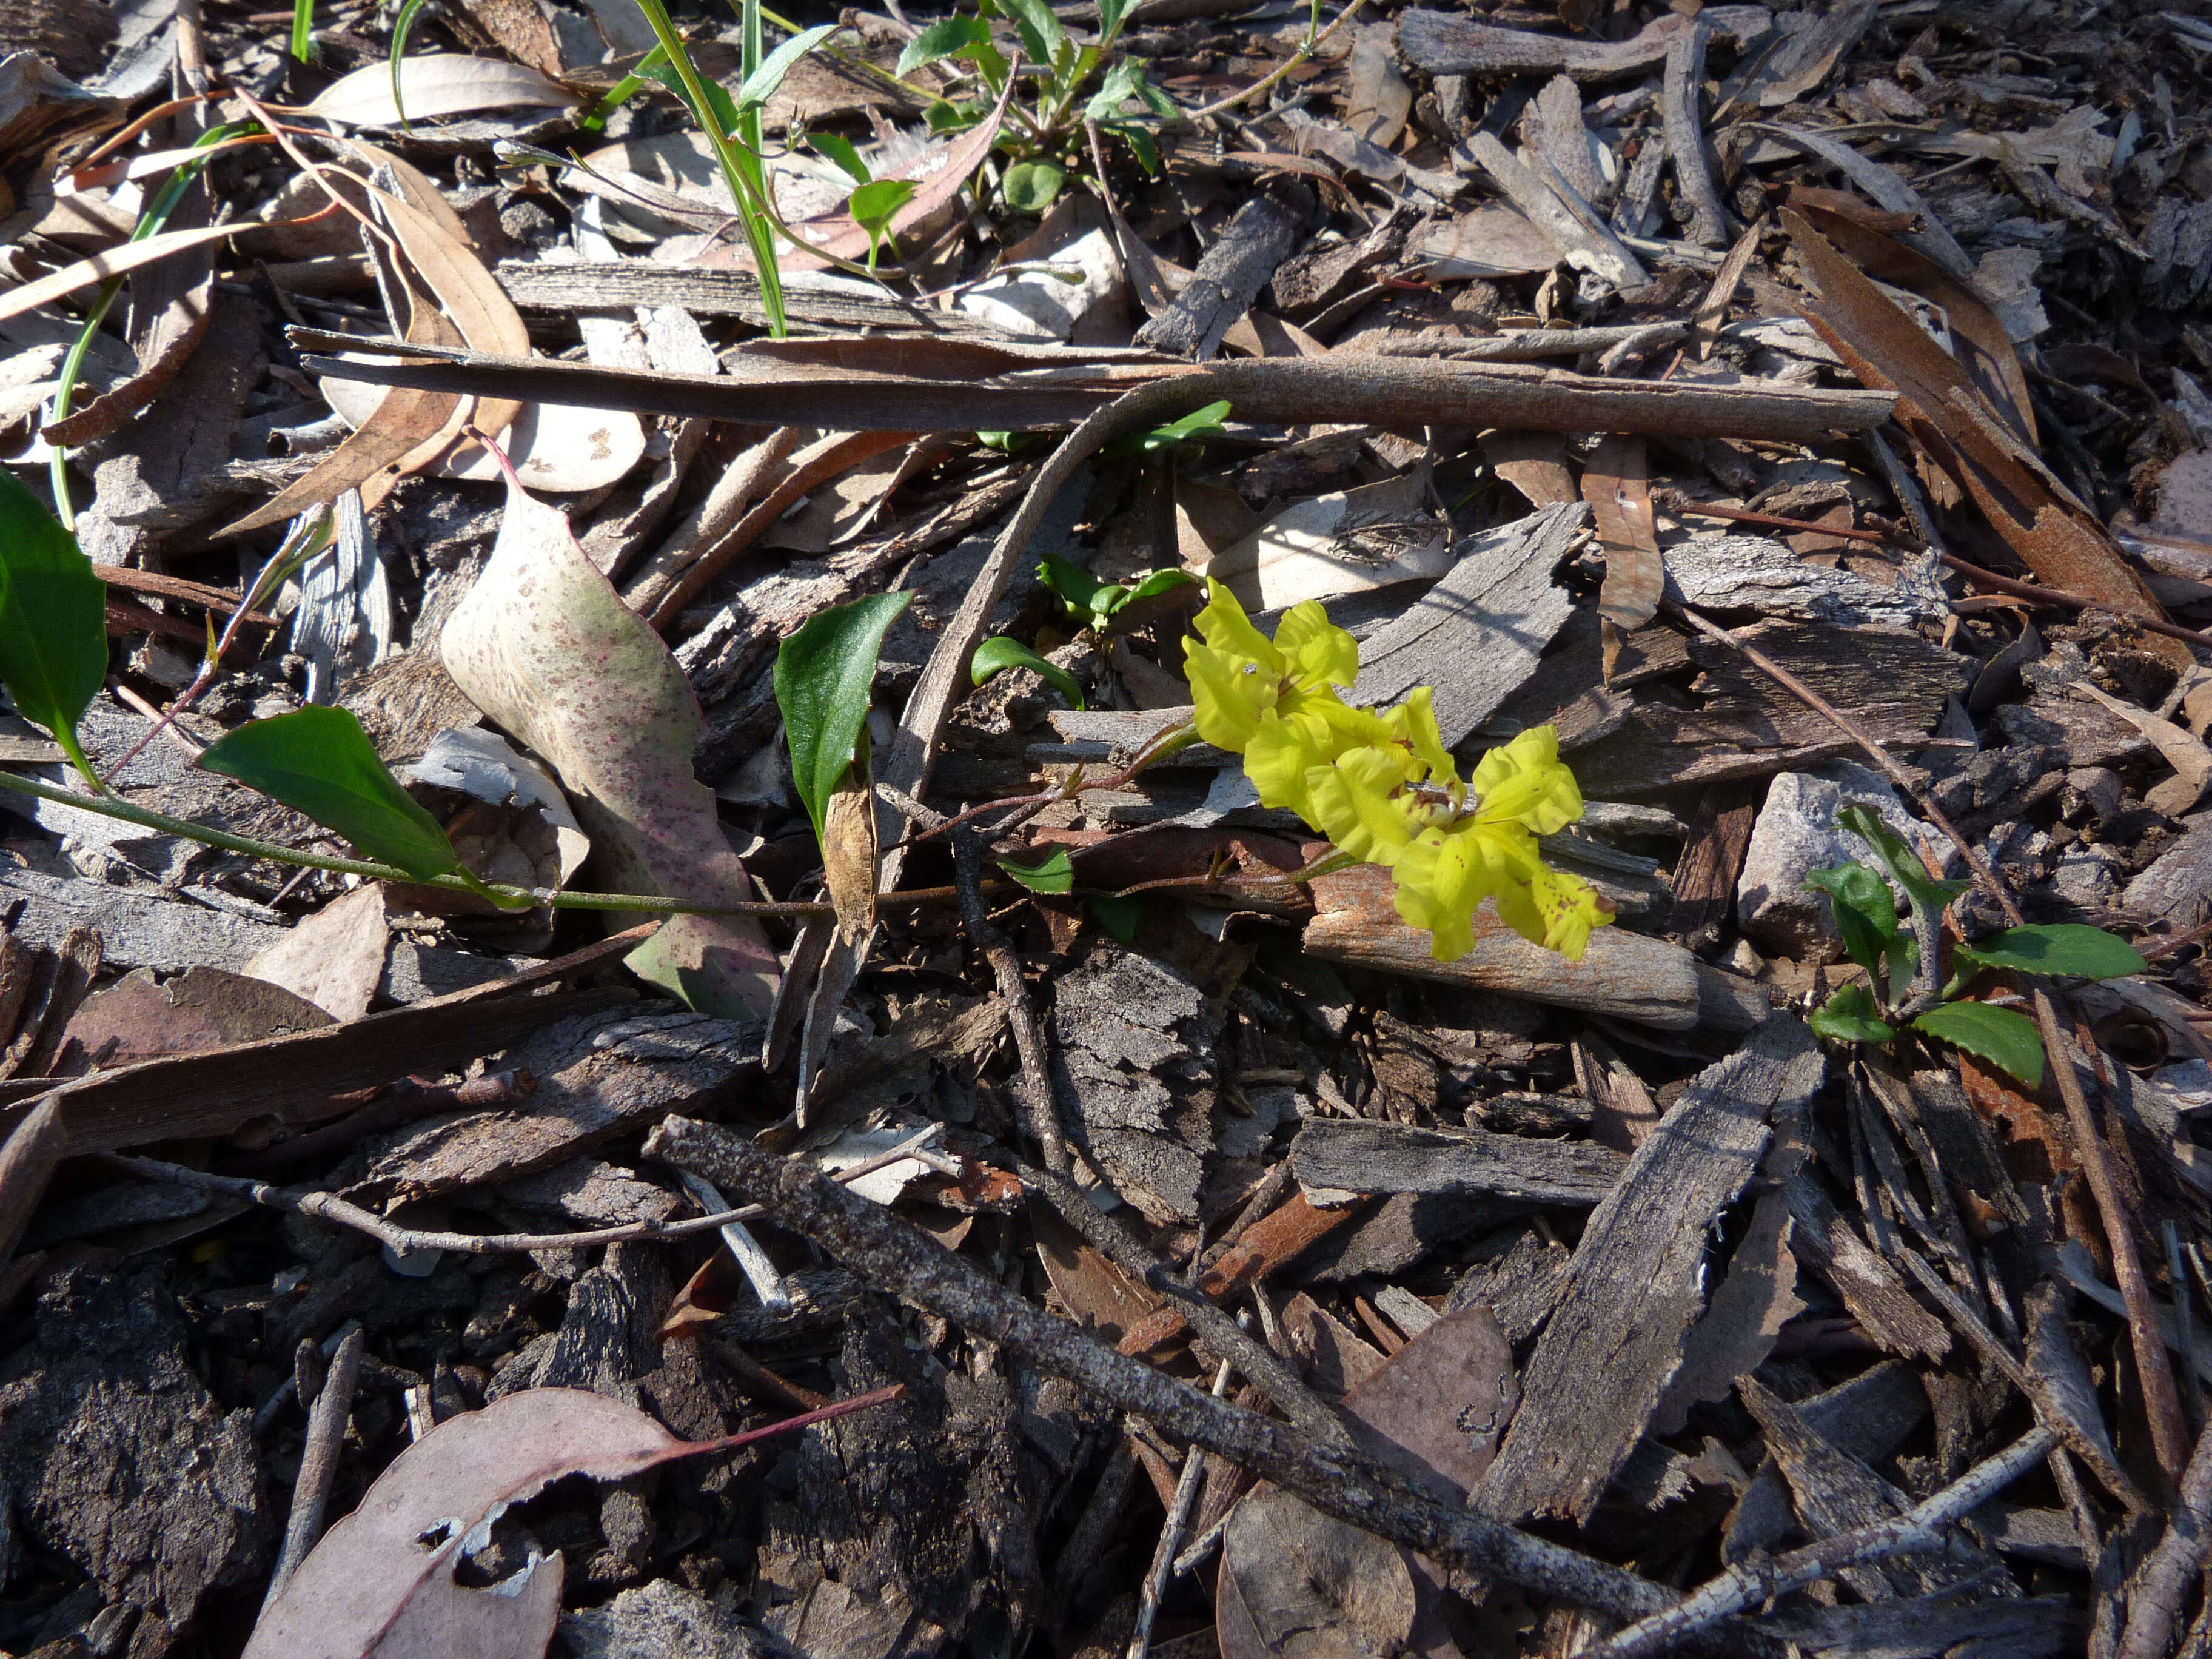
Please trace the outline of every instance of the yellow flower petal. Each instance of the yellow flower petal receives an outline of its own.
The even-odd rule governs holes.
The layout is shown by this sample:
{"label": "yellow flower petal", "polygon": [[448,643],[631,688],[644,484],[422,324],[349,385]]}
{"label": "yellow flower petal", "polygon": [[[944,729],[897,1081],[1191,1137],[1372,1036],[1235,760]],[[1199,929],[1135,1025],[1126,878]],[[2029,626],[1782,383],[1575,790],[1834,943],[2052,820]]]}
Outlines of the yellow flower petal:
{"label": "yellow flower petal", "polygon": [[1407,923],[1431,932],[1432,957],[1440,962],[1455,961],[1473,948],[1472,913],[1486,892],[1490,870],[1476,836],[1433,828],[1425,831],[1407,848],[1394,867],[1395,908]]}
{"label": "yellow flower petal", "polygon": [[1218,581],[1208,581],[1209,602],[1194,617],[1194,626],[1210,648],[1256,664],[1273,683],[1291,671],[1285,657],[1255,628],[1231,590]]}
{"label": "yellow flower petal", "polygon": [[1194,640],[1185,639],[1186,672],[1193,693],[1195,725],[1201,739],[1221,749],[1243,753],[1253,736],[1260,714],[1273,704],[1280,678],[1249,658],[1208,647]]}
{"label": "yellow flower petal", "polygon": [[1528,729],[1504,746],[1488,751],[1476,769],[1472,786],[1477,799],[1478,817],[1485,823],[1516,823],[1536,835],[1553,834],[1582,816],[1583,800],[1571,771],[1558,760],[1557,729],[1548,725]]}
{"label": "yellow flower petal", "polygon": [[1415,827],[1392,796],[1403,778],[1397,763],[1385,750],[1358,747],[1340,757],[1333,765],[1312,768],[1303,781],[1307,805],[1301,814],[1342,851],[1364,862],[1392,865],[1414,839]]}
{"label": "yellow flower petal", "polygon": [[1501,890],[1497,896],[1499,917],[1528,939],[1577,962],[1583,958],[1591,931],[1612,920],[1612,913],[1595,890],[1579,878],[1550,869],[1539,863],[1525,883],[1517,883]]}
{"label": "yellow flower petal", "polygon": [[1457,781],[1457,773],[1450,756],[1445,749],[1433,711],[1431,687],[1415,687],[1405,702],[1388,714],[1401,740],[1408,745],[1432,780],[1443,785]]}
{"label": "yellow flower petal", "polygon": [[1277,629],[1273,645],[1289,663],[1288,671],[1300,688],[1311,689],[1326,685],[1351,686],[1358,677],[1358,653],[1357,642],[1349,633],[1333,625],[1319,601],[1308,600],[1291,607]]}

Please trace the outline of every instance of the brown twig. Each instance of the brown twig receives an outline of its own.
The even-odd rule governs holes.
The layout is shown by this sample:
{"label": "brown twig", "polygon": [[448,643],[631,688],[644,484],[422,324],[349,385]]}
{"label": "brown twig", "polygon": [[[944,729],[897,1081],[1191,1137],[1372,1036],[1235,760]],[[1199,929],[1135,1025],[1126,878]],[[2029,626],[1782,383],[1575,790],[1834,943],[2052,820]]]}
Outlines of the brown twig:
{"label": "brown twig", "polygon": [[1647,1617],[1584,1654],[1584,1659],[1649,1659],[1689,1638],[1721,1619],[1863,1563],[1944,1547],[1943,1531],[2040,1462],[2056,1447],[2056,1437],[2048,1428],[2039,1427],[1901,1516],[1829,1538],[1778,1558],[1733,1567],[1665,1611]]}
{"label": "brown twig", "polygon": [[919,1230],[798,1163],[783,1160],[718,1127],[671,1115],[648,1135],[645,1152],[698,1170],[725,1187],[757,1194],[776,1222],[812,1242],[848,1270],[890,1295],[994,1340],[1039,1370],[1070,1379],[1110,1404],[1274,1481],[1325,1513],[1423,1553],[1574,1603],[1635,1619],[1663,1608],[1668,1592],[1632,1572],[1443,1502],[1356,1451],[1317,1443],[1293,1426],[1236,1407],[1110,1349],[1079,1326],[1043,1312]]}
{"label": "brown twig", "polygon": [[2203,1570],[2207,1553],[2209,1527],[2212,1527],[2212,1429],[2200,1435],[2179,1486],[2179,1498],[2169,1517],[2165,1534],[2137,1573],[2130,1593],[2127,1621],[2118,1659],[2159,1659],[2165,1654],[2185,1596]]}
{"label": "brown twig", "polygon": [[963,927],[971,942],[981,951],[991,966],[1013,1037],[1022,1073],[1025,1124],[1048,1170],[1063,1175],[1072,1167],[1043,1053],[1043,1041],[1022,974],[1021,965],[1003,931],[991,920],[980,890],[981,861],[981,835],[971,828],[955,833],[952,844]]}
{"label": "brown twig", "polygon": [[335,1478],[365,1345],[365,1333],[357,1326],[341,1341],[322,1387],[313,1401],[283,1547],[262,1605],[264,1611],[278,1599],[318,1540]]}
{"label": "brown twig", "polygon": [[[1147,1659],[1152,1632],[1162,1598],[1171,1578],[1179,1543],[1198,1498],[1206,1461],[1196,1444],[1187,1448],[1172,1500],[1156,1544],[1154,1554],[1142,1585],[1134,1627],[1127,1649],[1127,1659]],[[1210,1392],[1216,1399],[1224,1397],[1232,1371],[1231,1362],[1224,1358],[1218,1366]]]}
{"label": "brown twig", "polygon": [[[759,1218],[768,1212],[758,1204],[671,1223],[635,1222],[574,1233],[486,1235],[425,1231],[400,1226],[332,1193],[290,1191],[249,1178],[222,1176],[153,1158],[112,1153],[100,1155],[114,1168],[144,1179],[164,1181],[233,1195],[267,1207],[287,1210],[361,1231],[398,1255],[434,1250],[486,1255],[581,1248],[635,1240],[664,1242],[720,1230],[726,1225]],[[918,1154],[944,1126],[933,1122],[891,1148],[834,1174],[835,1182],[849,1182],[904,1160],[928,1161]]]}
{"label": "brown twig", "polygon": [[[2070,1135],[2099,1211],[2128,1316],[2127,1321],[2158,1462],[2170,1481],[2179,1478],[2188,1442],[2179,1395],[2125,1209],[2121,1206],[2107,1152],[2064,1042],[2055,1008],[2048,993],[2038,986],[2032,993],[2039,1033],[2067,1112]],[[2027,920],[1985,855],[1963,836],[1914,779],[1866,730],[1759,650],[1745,644],[1714,623],[1680,606],[1668,605],[1667,611],[1706,636],[1733,648],[1852,738],[1952,842],[2014,927]]]}

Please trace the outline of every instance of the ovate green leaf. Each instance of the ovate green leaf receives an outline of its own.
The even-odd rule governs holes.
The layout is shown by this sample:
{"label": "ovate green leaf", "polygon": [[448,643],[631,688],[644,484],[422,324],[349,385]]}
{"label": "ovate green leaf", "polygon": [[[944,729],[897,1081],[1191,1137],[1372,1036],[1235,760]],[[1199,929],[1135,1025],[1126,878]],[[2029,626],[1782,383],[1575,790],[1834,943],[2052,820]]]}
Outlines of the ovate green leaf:
{"label": "ovate green leaf", "polygon": [[1049,894],[1063,894],[1070,891],[1073,884],[1073,873],[1070,856],[1066,848],[1055,848],[1044,860],[1034,866],[1024,866],[1003,859],[998,860],[1000,868],[1020,884],[1034,891]]}
{"label": "ovate green leaf", "polygon": [[1895,1036],[1895,1029],[1881,1018],[1881,1012],[1868,985],[1855,982],[1839,988],[1810,1016],[1809,1025],[1817,1036],[1833,1041],[1869,1043],[1887,1042]]}
{"label": "ovate green leaf", "polygon": [[1958,963],[2057,976],[2105,980],[2143,972],[2148,964],[2131,945],[2100,927],[2081,924],[2051,924],[2014,927],[1972,946],[1960,946],[1954,954]]}
{"label": "ovate green leaf", "polygon": [[1133,944],[1143,911],[1143,902],[1139,897],[1099,895],[1087,898],[1086,903],[1093,915],[1115,940],[1125,946]]}
{"label": "ovate green leaf", "polygon": [[1843,808],[1838,822],[1874,849],[1888,873],[1914,902],[1938,913],[1971,884],[1962,880],[1939,880],[1930,876],[1917,854],[1875,811],[1856,803]]}
{"label": "ovate green leaf", "polygon": [[912,599],[911,591],[870,596],[819,613],[781,642],[773,672],[774,692],[784,720],[794,783],[820,838],[826,806],[854,758],[866,714],[884,634]]}
{"label": "ovate green leaf", "polygon": [[1913,1020],[1913,1027],[1998,1066],[2031,1088],[2040,1085],[2046,1058],[2036,1022],[2016,1011],[1972,1001],[1959,1001],[1939,1005]]}
{"label": "ovate green leaf", "polygon": [[105,624],[106,586],[72,537],[14,475],[0,470],[0,678],[21,714],[50,731],[74,759],[78,759],[76,724],[104,682],[108,660]]}
{"label": "ovate green leaf", "polygon": [[1066,182],[1066,170],[1057,163],[1048,161],[1024,161],[1008,167],[1002,180],[1001,194],[1006,205],[1014,212],[1027,215],[1042,215],[1049,209]]}
{"label": "ovate green leaf", "polygon": [[380,760],[356,718],[346,709],[311,706],[291,714],[248,723],[227,735],[203,753],[198,763],[204,769],[230,776],[301,812],[343,837],[368,859],[398,866],[424,881],[457,868],[459,860],[439,822],[407,794]]}
{"label": "ovate green leaf", "polygon": [[971,683],[980,686],[998,673],[1012,668],[1023,668],[1036,673],[1059,690],[1074,708],[1080,710],[1087,708],[1079,684],[1066,672],[1012,639],[999,636],[986,641],[977,647],[970,664]]}
{"label": "ovate green leaf", "polygon": [[1871,867],[1856,862],[1832,868],[1809,872],[1805,878],[1807,886],[1827,893],[1848,954],[1870,974],[1879,973],[1881,958],[1896,936],[1895,894],[1887,883]]}
{"label": "ovate green leaf", "polygon": [[941,19],[927,26],[903,48],[896,71],[902,76],[915,69],[959,54],[969,48],[990,42],[990,29],[981,18],[956,15]]}

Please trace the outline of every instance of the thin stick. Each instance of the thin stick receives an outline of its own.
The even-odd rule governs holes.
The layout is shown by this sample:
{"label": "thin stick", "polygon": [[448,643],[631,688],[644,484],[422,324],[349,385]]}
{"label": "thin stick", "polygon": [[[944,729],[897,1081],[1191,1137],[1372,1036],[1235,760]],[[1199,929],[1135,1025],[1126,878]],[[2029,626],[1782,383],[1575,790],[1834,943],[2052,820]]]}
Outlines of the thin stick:
{"label": "thin stick", "polygon": [[2212,1431],[2200,1436],[2179,1485],[2179,1498],[2160,1541],[2137,1574],[2130,1598],[2129,1614],[2118,1659],[2161,1659],[2189,1588],[2203,1569],[2206,1556],[2208,1524],[2212,1524]]}
{"label": "thin stick", "polygon": [[[573,1233],[483,1235],[432,1231],[401,1227],[331,1193],[289,1191],[247,1178],[222,1176],[164,1161],[123,1154],[104,1154],[111,1164],[133,1175],[231,1194],[268,1207],[287,1210],[359,1231],[401,1255],[418,1251],[447,1251],[473,1255],[511,1254],[544,1249],[575,1249],[636,1240],[666,1242],[759,1218],[768,1212],[759,1203],[669,1224],[639,1222]],[[832,1180],[847,1184],[899,1162],[911,1160],[940,1167],[924,1149],[944,1126],[933,1122],[895,1146],[832,1175]]]}
{"label": "thin stick", "polygon": [[[2178,1391],[2125,1210],[2122,1206],[2106,1146],[2063,1041],[2055,1007],[2048,993],[2038,985],[2032,991],[2040,1036],[2067,1112],[2069,1131],[2100,1214],[2128,1316],[2130,1341],[2142,1384],[2156,1460],[2169,1480],[2179,1480],[2189,1443]],[[1964,836],[1904,768],[1866,730],[1770,658],[1700,616],[1671,604],[1666,608],[1702,634],[1736,651],[1850,736],[1955,846],[2015,927],[2027,920],[1984,854]]]}
{"label": "thin stick", "polygon": [[[1179,1542],[1198,1498],[1206,1460],[1200,1448],[1194,1443],[1187,1449],[1177,1482],[1142,1589],[1134,1626],[1127,1650],[1127,1659],[1146,1659],[1152,1631],[1162,1598],[1171,1577]],[[1210,1392],[1217,1400],[1224,1396],[1233,1368],[1225,1358],[1218,1364]]]}
{"label": "thin stick", "polygon": [[1005,933],[990,918],[981,896],[981,836],[972,828],[955,834],[952,842],[963,929],[991,965],[1012,1034],[1022,1073],[1025,1125],[1048,1170],[1064,1176],[1072,1167],[1043,1053],[1043,1042],[1019,963]]}
{"label": "thin stick", "polygon": [[287,1585],[320,1535],[325,1514],[334,1481],[365,1346],[365,1333],[356,1326],[339,1345],[323,1385],[313,1403],[283,1547],[263,1603],[264,1612],[282,1595]]}
{"label": "thin stick", "polygon": [[1649,1616],[1585,1653],[1584,1659],[1642,1659],[1663,1652],[1721,1619],[1832,1575],[1847,1567],[1901,1554],[1942,1548],[1942,1529],[1982,1504],[2043,1460],[2057,1443],[2049,1429],[2038,1426],[2003,1451],[1902,1515],[1830,1538],[1778,1558],[1732,1568],[1665,1611]]}
{"label": "thin stick", "polygon": [[1237,93],[1184,113],[1183,119],[1190,124],[1228,111],[1257,95],[1265,93],[1312,58],[1319,49],[1360,14],[1366,0],[1353,0],[1353,3],[1322,33],[1300,46],[1290,59],[1260,81]]}

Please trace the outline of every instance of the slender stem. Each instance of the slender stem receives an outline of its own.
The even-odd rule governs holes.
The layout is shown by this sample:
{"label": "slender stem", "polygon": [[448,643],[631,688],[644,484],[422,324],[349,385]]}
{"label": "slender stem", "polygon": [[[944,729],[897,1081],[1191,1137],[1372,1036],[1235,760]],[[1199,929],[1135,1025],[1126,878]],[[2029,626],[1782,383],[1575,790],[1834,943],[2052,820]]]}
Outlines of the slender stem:
{"label": "slender stem", "polygon": [[313,38],[314,0],[295,0],[290,47],[291,57],[303,64],[319,61],[320,50]]}
{"label": "slender stem", "polygon": [[1184,114],[1183,119],[1189,124],[1225,112],[1258,94],[1265,93],[1312,58],[1324,44],[1353,21],[1363,9],[1367,0],[1355,0],[1325,32],[1301,45],[1292,57],[1263,79],[1237,93]]}

